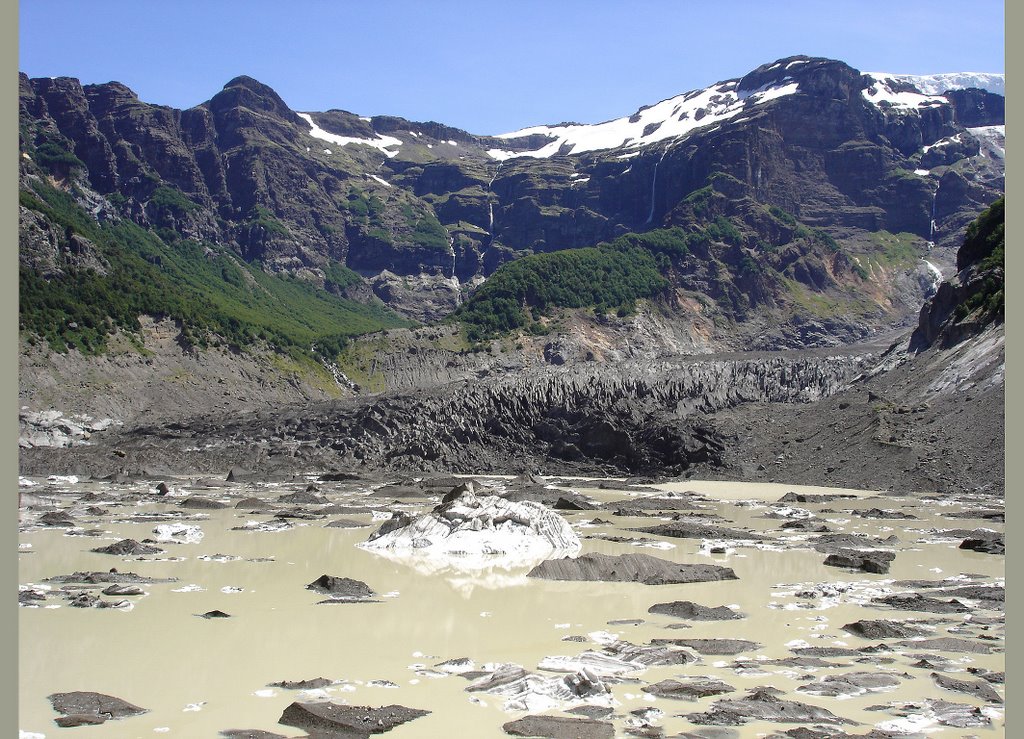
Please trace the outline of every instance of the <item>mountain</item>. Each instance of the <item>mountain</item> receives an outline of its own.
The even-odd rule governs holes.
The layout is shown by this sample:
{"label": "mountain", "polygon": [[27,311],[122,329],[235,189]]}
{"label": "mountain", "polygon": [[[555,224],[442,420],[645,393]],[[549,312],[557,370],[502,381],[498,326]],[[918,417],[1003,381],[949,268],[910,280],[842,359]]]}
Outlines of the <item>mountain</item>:
{"label": "mountain", "polygon": [[[248,76],[236,77],[206,103],[184,111],[144,102],[122,84],[83,85],[71,78],[20,80],[22,357],[29,379],[21,400],[32,409],[104,407],[133,416],[161,406],[134,366],[158,345],[162,369],[187,376],[179,398],[209,397],[207,358],[258,376],[267,398],[299,400],[442,381],[479,370],[496,351],[548,363],[652,357],[672,353],[835,346],[915,323],[922,302],[955,267],[955,254],[971,221],[1003,192],[1004,99],[984,89],[921,90],[899,75],[864,74],[839,61],[801,56],[786,58],[604,123],[538,126],[498,136],[479,136],[439,123],[330,111],[294,112],[274,90]],[[116,391],[70,393],[68,375],[111,376],[111,354],[121,357]],[[259,393],[239,383],[217,402],[261,403]],[[447,323],[410,333],[401,326],[444,319]]]}

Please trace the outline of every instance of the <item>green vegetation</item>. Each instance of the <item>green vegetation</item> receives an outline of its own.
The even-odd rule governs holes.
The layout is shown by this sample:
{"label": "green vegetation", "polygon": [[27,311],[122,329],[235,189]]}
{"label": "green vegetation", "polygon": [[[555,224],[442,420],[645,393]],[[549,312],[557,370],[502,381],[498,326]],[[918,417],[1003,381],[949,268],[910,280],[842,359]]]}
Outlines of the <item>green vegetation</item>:
{"label": "green vegetation", "polygon": [[32,153],[33,160],[43,169],[53,174],[63,174],[73,169],[85,169],[85,164],[74,154],[58,144],[48,141],[38,146]]}
{"label": "green vegetation", "polygon": [[164,185],[159,185],[150,197],[150,204],[159,209],[166,209],[177,213],[182,214],[198,209],[200,206],[186,196],[178,189]]}
{"label": "green vegetation", "polygon": [[[101,353],[106,349],[108,336],[117,329],[139,332],[138,315],[147,314],[181,321],[183,340],[201,346],[222,340],[241,348],[261,341],[287,353],[310,356],[314,350],[331,357],[350,336],[408,324],[387,310],[336,297],[294,277],[269,275],[212,245],[181,239],[171,247],[154,234],[125,219],[115,224],[95,222],[66,192],[38,184],[34,193],[22,192],[21,203],[47,216],[68,234],[79,233],[94,243],[111,267],[105,276],[89,270],[71,270],[59,279],[46,281],[33,271],[23,268],[20,273],[20,327],[23,332],[45,338],[57,352],[73,346],[85,353]],[[340,264],[328,269],[328,279],[344,282],[354,279]]]}
{"label": "green vegetation", "polygon": [[592,308],[598,313],[613,311],[624,317],[634,310],[636,300],[656,295],[668,286],[668,281],[659,273],[659,264],[666,265],[665,259],[687,255],[689,242],[705,236],[684,233],[681,229],[673,228],[623,236],[609,243],[591,247],[528,256],[502,265],[453,316],[463,323],[469,340],[475,343],[519,328],[538,335],[548,330],[539,320],[554,308]]}
{"label": "green vegetation", "polygon": [[447,251],[450,246],[447,232],[437,219],[432,213],[428,213],[414,223],[412,239],[415,244],[442,251]]}
{"label": "green vegetation", "polygon": [[961,320],[976,310],[982,309],[984,319],[1004,318],[1005,229],[1005,197],[1000,197],[968,227],[964,243],[958,258],[958,268],[961,260],[976,261],[976,269],[979,274],[986,274],[980,290],[958,306],[955,312],[956,319]]}
{"label": "green vegetation", "polygon": [[245,224],[251,227],[255,226],[263,228],[267,233],[285,236],[291,235],[285,225],[275,217],[270,210],[262,206],[257,205],[253,209],[252,213]]}

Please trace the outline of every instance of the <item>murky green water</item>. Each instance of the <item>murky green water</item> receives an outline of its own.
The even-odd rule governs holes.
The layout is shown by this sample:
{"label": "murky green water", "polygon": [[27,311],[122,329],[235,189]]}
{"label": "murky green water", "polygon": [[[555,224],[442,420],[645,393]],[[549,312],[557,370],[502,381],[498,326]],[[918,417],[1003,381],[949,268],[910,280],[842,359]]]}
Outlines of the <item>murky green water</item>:
{"label": "murky green water", "polygon": [[[429,669],[445,660],[468,657],[477,664],[514,662],[533,672],[545,656],[579,654],[611,634],[638,645],[656,638],[744,638],[764,645],[740,656],[704,656],[698,664],[650,668],[632,680],[613,685],[616,732],[622,735],[630,710],[654,706],[665,714],[654,722],[670,736],[695,726],[681,714],[705,710],[719,698],[738,698],[749,688],[768,684],[788,693],[784,698],[821,706],[862,724],[854,734],[896,719],[892,713],[865,710],[891,701],[930,698],[985,707],[981,699],[936,688],[927,669],[912,667],[924,650],[904,647],[886,655],[891,664],[862,664],[849,657],[832,659],[844,667],[830,670],[769,666],[757,671],[732,669],[734,660],[788,658],[797,645],[859,647],[877,643],[848,634],[839,627],[861,619],[949,619],[934,625],[939,637],[963,623],[965,616],[893,611],[862,605],[869,597],[893,590],[896,579],[939,579],[969,572],[983,577],[979,582],[1002,581],[1004,558],[958,549],[959,540],[934,540],[927,530],[984,527],[1002,530],[1002,524],[942,516],[960,508],[911,498],[840,500],[825,504],[789,504],[821,514],[835,530],[901,539],[890,574],[876,575],[823,566],[824,554],[790,545],[733,546],[724,554],[711,554],[701,540],[665,539],[622,529],[661,523],[657,518],[620,518],[605,510],[565,513],[582,537],[613,534],[654,540],[655,548],[585,537],[583,552],[641,552],[678,562],[703,562],[732,566],[739,580],[667,586],[557,582],[525,578],[526,568],[473,573],[414,569],[357,548],[380,523],[370,512],[344,515],[371,525],[350,529],[325,527],[332,518],[298,522],[284,531],[231,531],[232,527],[272,518],[234,510],[190,511],[204,535],[199,543],[161,544],[166,553],[135,559],[89,552],[120,539],[153,537],[154,522],[121,522],[140,513],[175,511],[184,491],[233,502],[250,495],[269,499],[305,488],[305,483],[276,486],[234,485],[215,490],[179,489],[169,502],[121,503],[118,497],[148,488],[81,483],[22,488],[72,512],[84,528],[103,529],[102,537],[67,536],[64,529],[31,528],[40,511],[22,510],[20,583],[40,585],[47,577],[87,570],[132,572],[145,576],[178,578],[175,583],[147,584],[131,609],[73,608],[54,595],[40,606],[20,608],[19,726],[27,735],[102,737],[214,737],[225,729],[260,729],[295,738],[305,732],[276,723],[293,700],[331,700],[372,707],[396,703],[433,712],[388,733],[396,737],[501,737],[501,725],[526,713],[505,710],[503,697],[466,692],[467,679]],[[781,520],[763,517],[784,492],[845,492],[789,486],[691,482],[662,489],[693,490],[709,496],[702,513],[718,513],[726,526],[748,527],[795,540],[808,535],[780,531]],[[150,710],[147,714],[94,727],[59,729],[47,695],[69,691],[92,691],[113,695]],[[841,699],[795,692],[795,687],[830,674],[854,671],[892,671],[903,680],[894,690]],[[640,687],[681,675],[714,677],[735,686],[737,692],[692,702],[649,696]],[[379,602],[317,605],[324,597],[304,587],[324,573],[363,580],[380,595]],[[747,616],[739,621],[691,622],[647,613],[652,604],[685,599],[709,606],[730,605]],[[951,659],[945,673],[973,681],[966,667],[1003,671],[1002,625],[986,628],[993,654],[932,653]],[[941,728],[940,737],[1002,736],[1002,706],[991,706],[990,728]],[[854,584],[837,598],[809,599],[794,595],[805,586],[825,582]],[[271,682],[321,677],[339,682],[312,693],[268,687]],[[919,520],[873,520],[850,515],[849,509],[909,509]],[[366,504],[365,492],[323,483],[320,490],[334,503]],[[739,727],[739,736],[756,736],[793,725],[764,723]],[[573,488],[600,501],[620,500],[630,493],[586,488]],[[217,608],[233,617],[207,620],[196,616]],[[104,499],[77,504],[77,496],[91,490]],[[93,516],[80,512],[89,504],[109,513]],[[432,502],[402,506],[409,511],[429,510]],[[1001,612],[976,610],[967,616],[999,617]],[[639,624],[608,624],[622,619],[643,619]],[[588,642],[563,641],[567,636],[587,636]],[[612,523],[589,526],[595,516]],[[374,498],[378,511],[391,506]]]}

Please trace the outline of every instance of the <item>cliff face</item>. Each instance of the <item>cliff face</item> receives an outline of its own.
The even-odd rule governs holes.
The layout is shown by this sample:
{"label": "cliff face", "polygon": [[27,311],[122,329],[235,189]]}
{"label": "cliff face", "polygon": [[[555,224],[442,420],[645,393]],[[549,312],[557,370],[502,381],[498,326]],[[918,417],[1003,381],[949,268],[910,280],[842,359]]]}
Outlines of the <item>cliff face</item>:
{"label": "cliff face", "polygon": [[[965,225],[1002,190],[1002,164],[982,139],[1003,122],[1003,97],[979,90],[957,91],[904,104],[890,87],[837,61],[796,57],[763,66],[741,78],[671,99],[679,113],[647,124],[631,144],[630,136],[599,150],[568,142],[551,155],[538,154],[560,140],[558,126],[501,138],[476,136],[436,123],[416,123],[393,117],[362,118],[340,110],[299,115],[270,88],[248,77],[235,78],[205,104],[183,111],[142,102],[123,84],[83,85],[70,78],[21,80],[21,149],[30,156],[47,143],[61,148],[83,162],[90,187],[110,199],[113,209],[143,226],[224,245],[270,271],[288,271],[316,281],[332,259],[372,278],[382,272],[468,281],[491,273],[502,263],[526,254],[589,246],[627,232],[679,224],[692,227],[704,218],[691,198],[717,176],[726,175],[734,182],[725,212],[735,214],[747,201],[784,210],[805,226],[825,228],[844,248],[867,232],[905,232],[942,246],[958,245]],[[749,223],[748,250],[758,257],[755,239],[771,244],[771,225]],[[459,300],[457,291],[430,309],[434,315],[450,310]],[[658,138],[681,121],[692,128],[683,135]],[[402,292],[379,287],[384,298],[401,307]],[[646,108],[629,119],[646,120]]]}

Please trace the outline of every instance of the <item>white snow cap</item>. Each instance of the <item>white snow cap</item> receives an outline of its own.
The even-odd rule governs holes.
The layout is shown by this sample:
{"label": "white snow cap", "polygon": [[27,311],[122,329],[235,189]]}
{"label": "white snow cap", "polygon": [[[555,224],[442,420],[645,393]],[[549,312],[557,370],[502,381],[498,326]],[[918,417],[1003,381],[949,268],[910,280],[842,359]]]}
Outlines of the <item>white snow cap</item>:
{"label": "white snow cap", "polygon": [[1001,95],[1005,95],[1005,73],[958,72],[926,75],[917,75],[895,74],[880,72],[869,72],[868,75],[878,80],[892,80],[898,82],[908,82],[927,95],[939,95],[948,90],[972,88],[977,88]]}
{"label": "white snow cap", "polygon": [[697,129],[729,120],[754,107],[798,91],[798,83],[787,76],[778,81],[753,90],[740,90],[738,79],[717,83],[705,89],[688,92],[639,110],[631,116],[596,124],[566,124],[555,126],[535,126],[500,135],[495,138],[510,139],[539,134],[551,137],[551,141],[537,150],[517,152],[495,149],[486,152],[493,158],[500,161],[516,157],[547,158],[565,150],[572,154],[623,147],[635,149],[669,139],[679,138]]}

